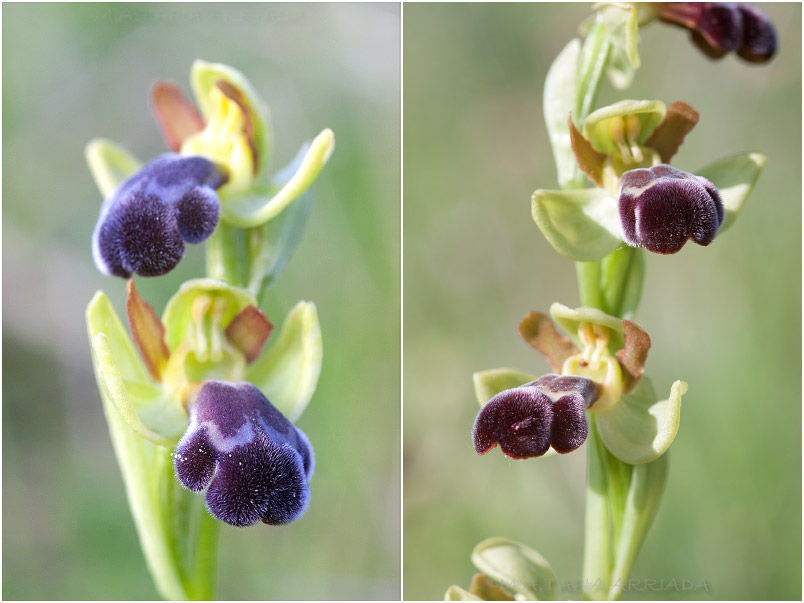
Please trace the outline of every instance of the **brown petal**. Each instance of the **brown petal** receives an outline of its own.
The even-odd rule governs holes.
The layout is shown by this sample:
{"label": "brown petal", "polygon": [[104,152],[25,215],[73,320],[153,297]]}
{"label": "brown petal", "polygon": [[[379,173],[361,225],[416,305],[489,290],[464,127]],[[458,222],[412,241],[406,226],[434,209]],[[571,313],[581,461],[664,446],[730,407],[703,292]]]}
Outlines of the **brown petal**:
{"label": "brown petal", "polygon": [[174,151],[179,151],[184,140],[204,129],[204,121],[196,108],[183,94],[180,88],[173,83],[162,81],[157,81],[150,90],[150,105],[158,124],[164,141],[167,147]]}
{"label": "brown petal", "polygon": [[576,127],[570,114],[569,123],[572,149],[581,170],[599,187],[603,187],[603,169],[607,156],[593,148],[591,142],[586,139]]}
{"label": "brown petal", "polygon": [[226,338],[245,355],[248,363],[253,362],[259,355],[262,348],[273,329],[273,325],[262,311],[253,305],[249,305],[237,314],[225,329]]}
{"label": "brown petal", "polygon": [[615,354],[621,365],[623,380],[623,393],[629,393],[636,386],[644,371],[644,366],[651,343],[649,335],[634,322],[627,320],[622,320],[624,330],[625,340],[624,347]]}
{"label": "brown petal", "polygon": [[144,362],[149,373],[156,382],[161,382],[162,371],[167,363],[170,353],[165,340],[165,327],[154,311],[153,307],[141,298],[135,286],[133,279],[129,279],[127,285],[127,300],[126,307],[130,331],[134,342]]}
{"label": "brown petal", "polygon": [[479,573],[473,576],[470,587],[469,592],[474,595],[485,601],[513,601],[516,599],[501,586],[490,580],[485,574]]}
{"label": "brown petal", "polygon": [[259,166],[256,146],[254,143],[254,135],[248,103],[243,94],[234,86],[225,80],[220,79],[215,82],[216,87],[228,98],[238,105],[244,118],[244,124],[243,129],[247,139],[252,155],[253,170],[256,175]]}
{"label": "brown petal", "polygon": [[668,106],[666,114],[663,120],[645,143],[645,145],[656,150],[664,163],[668,162],[677,151],[686,136],[698,122],[699,114],[694,108],[682,101],[675,101]]}
{"label": "brown petal", "polygon": [[578,351],[568,337],[560,335],[550,318],[545,314],[531,310],[524,318],[519,325],[520,333],[527,343],[546,356],[549,363],[554,371],[559,373],[564,363],[567,358],[578,353]]}

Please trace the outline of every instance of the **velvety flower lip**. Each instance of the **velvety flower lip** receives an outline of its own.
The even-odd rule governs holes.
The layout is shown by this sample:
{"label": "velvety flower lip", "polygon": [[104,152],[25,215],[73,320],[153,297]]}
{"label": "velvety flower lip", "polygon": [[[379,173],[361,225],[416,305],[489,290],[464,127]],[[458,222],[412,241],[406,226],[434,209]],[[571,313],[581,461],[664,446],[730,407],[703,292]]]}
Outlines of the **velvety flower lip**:
{"label": "velvety flower lip", "polygon": [[226,176],[211,162],[199,156],[184,157],[169,152],[153,160],[123,182],[114,193],[104,201],[92,240],[93,257],[98,269],[106,274],[128,278],[133,273],[143,276],[155,276],[167,273],[174,268],[183,256],[185,243],[200,243],[211,235],[218,223],[219,201],[215,189],[225,182]]}
{"label": "velvety flower lip", "polygon": [[643,247],[655,253],[669,254],[678,252],[689,238],[704,247],[713,241],[724,218],[724,211],[720,196],[714,185],[706,179],[677,169],[665,164],[661,164],[648,168],[643,168],[627,171],[622,175],[620,183],[619,209],[625,242],[633,247]]}
{"label": "velvety flower lip", "polygon": [[588,423],[584,412],[598,399],[599,387],[590,379],[578,376],[567,376],[548,374],[525,385],[500,392],[483,407],[476,418],[473,429],[473,444],[478,454],[485,454],[499,444],[504,455],[515,460],[543,456],[551,446],[558,452],[563,454],[575,450],[586,440],[588,433]]}
{"label": "velvety flower lip", "polygon": [[266,524],[279,525],[297,520],[307,509],[310,496],[308,483],[314,471],[314,455],[307,437],[280,413],[256,387],[246,382],[234,383],[208,381],[203,385],[191,410],[189,427],[173,453],[176,476],[185,487],[197,493],[207,488],[205,497],[208,509],[213,516],[234,526],[243,527],[261,521]]}

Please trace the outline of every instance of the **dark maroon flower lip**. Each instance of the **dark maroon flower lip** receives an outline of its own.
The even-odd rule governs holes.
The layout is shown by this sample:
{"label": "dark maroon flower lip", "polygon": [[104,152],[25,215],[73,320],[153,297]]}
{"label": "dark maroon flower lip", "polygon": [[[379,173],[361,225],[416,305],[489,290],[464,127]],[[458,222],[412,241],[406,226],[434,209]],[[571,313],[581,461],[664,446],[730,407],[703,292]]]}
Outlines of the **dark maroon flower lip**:
{"label": "dark maroon flower lip", "polygon": [[620,183],[619,209],[624,241],[632,247],[643,247],[655,253],[670,254],[678,252],[689,239],[703,246],[709,245],[715,238],[724,218],[724,210],[717,188],[706,179],[682,171],[665,164],[627,171],[622,175]]}
{"label": "dark maroon flower lip", "polygon": [[122,183],[115,193],[104,201],[92,240],[93,257],[98,268],[106,274],[128,278],[133,273],[143,276],[157,276],[167,273],[175,267],[184,255],[184,243],[200,243],[209,237],[217,225],[219,213],[219,199],[214,189],[224,184],[225,177],[212,162],[197,156],[185,157],[169,152],[148,163]]}
{"label": "dark maroon flower lip", "polygon": [[778,48],[778,41],[776,31],[772,22],[764,13],[752,6],[740,3],[711,3],[670,2],[661,4],[658,10],[660,20],[690,29],[693,42],[710,58],[719,58],[731,52],[735,52],[746,61],[757,63],[767,62],[774,56]]}
{"label": "dark maroon flower lip", "polygon": [[585,412],[598,398],[600,388],[591,380],[583,377],[548,374],[533,382],[501,392],[492,398],[481,410],[475,420],[472,437],[475,450],[482,455],[499,445],[504,455],[514,459],[523,459],[542,456],[552,447],[558,452],[563,454],[573,451],[582,445],[588,434],[588,425]]}
{"label": "dark maroon flower lip", "polygon": [[310,498],[309,481],[314,471],[314,454],[308,438],[279,412],[257,388],[251,384],[210,381],[203,385],[191,409],[189,426],[173,453],[176,476],[184,487],[196,492],[206,489],[205,497],[208,510],[215,517],[233,526],[244,527],[260,521],[274,526],[293,522],[302,516],[308,507]]}

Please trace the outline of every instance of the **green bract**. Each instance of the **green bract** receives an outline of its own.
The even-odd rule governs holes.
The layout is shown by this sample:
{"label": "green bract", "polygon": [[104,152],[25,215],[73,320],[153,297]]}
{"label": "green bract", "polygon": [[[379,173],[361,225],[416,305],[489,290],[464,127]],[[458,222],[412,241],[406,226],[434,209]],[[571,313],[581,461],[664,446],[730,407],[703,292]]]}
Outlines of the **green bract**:
{"label": "green bract", "polygon": [[473,564],[483,573],[507,588],[529,600],[537,600],[541,598],[553,598],[553,589],[556,584],[556,577],[549,563],[536,551],[515,541],[503,538],[490,538],[478,544],[474,549],[471,556]]}

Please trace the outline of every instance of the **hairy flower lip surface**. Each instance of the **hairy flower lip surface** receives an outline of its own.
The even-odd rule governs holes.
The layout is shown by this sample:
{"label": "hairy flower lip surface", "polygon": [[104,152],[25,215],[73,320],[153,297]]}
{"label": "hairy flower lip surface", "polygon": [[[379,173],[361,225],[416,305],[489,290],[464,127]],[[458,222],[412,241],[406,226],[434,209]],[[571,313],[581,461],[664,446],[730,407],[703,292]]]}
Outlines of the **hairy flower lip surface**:
{"label": "hairy flower lip surface", "polygon": [[176,476],[185,487],[198,493],[206,488],[205,497],[208,509],[213,516],[231,525],[242,527],[261,521],[266,524],[279,525],[297,520],[306,511],[310,496],[308,483],[314,469],[313,451],[306,436],[280,413],[256,387],[246,382],[234,383],[208,381],[203,385],[190,412],[190,425],[173,453]]}
{"label": "hairy flower lip surface", "polygon": [[128,278],[133,273],[143,276],[156,276],[167,273],[177,265],[184,253],[184,243],[199,243],[211,235],[217,225],[220,202],[214,189],[225,181],[225,177],[214,164],[201,157],[183,157],[169,152],[153,160],[123,182],[113,194],[104,201],[92,239],[93,258],[99,270],[106,274]]}
{"label": "hairy flower lip surface", "polygon": [[678,252],[689,238],[704,247],[713,241],[724,218],[724,209],[718,192],[712,183],[705,179],[682,171],[665,164],[627,171],[622,176],[620,185],[619,208],[625,242],[633,247],[643,247],[654,253],[669,254]]}

